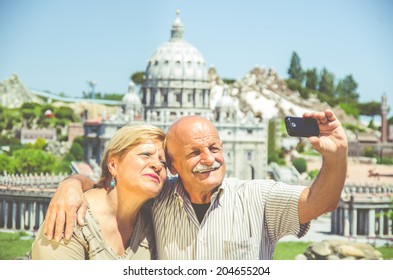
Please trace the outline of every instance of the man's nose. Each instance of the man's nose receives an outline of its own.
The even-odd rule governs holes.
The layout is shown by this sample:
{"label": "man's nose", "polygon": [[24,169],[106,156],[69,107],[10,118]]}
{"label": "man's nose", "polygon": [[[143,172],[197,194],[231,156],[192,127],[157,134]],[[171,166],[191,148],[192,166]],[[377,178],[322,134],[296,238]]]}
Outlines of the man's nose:
{"label": "man's nose", "polygon": [[208,165],[212,165],[215,161],[215,159],[213,155],[209,149],[205,149],[201,154],[201,163]]}

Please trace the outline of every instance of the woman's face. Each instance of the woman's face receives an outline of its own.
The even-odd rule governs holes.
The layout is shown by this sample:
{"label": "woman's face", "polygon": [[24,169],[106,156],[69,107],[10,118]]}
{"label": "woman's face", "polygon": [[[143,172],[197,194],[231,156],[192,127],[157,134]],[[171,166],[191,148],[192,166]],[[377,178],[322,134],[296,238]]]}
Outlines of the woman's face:
{"label": "woman's face", "polygon": [[128,152],[122,160],[114,160],[115,172],[110,172],[114,175],[116,175],[117,187],[125,188],[132,191],[132,195],[139,195],[144,198],[148,199],[156,196],[162,188],[162,187],[167,176],[165,156],[163,148],[162,142],[158,140],[147,140],[147,141],[136,146],[129,150]]}

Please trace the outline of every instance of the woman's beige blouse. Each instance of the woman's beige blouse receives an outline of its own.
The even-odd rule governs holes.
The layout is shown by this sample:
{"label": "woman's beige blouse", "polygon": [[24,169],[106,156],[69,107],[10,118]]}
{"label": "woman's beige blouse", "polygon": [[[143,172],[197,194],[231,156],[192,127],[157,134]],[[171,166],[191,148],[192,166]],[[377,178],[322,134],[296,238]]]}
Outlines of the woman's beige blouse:
{"label": "woman's beige blouse", "polygon": [[32,248],[32,259],[51,260],[49,259],[66,260],[147,260],[156,258],[154,235],[151,224],[151,213],[149,207],[144,206],[140,212],[130,242],[123,255],[119,255],[112,250],[104,240],[101,234],[99,225],[92,214],[90,208],[87,209],[84,226],[76,226],[70,240],[57,242],[53,240],[48,240],[43,232],[44,225],[41,226],[33,243]]}

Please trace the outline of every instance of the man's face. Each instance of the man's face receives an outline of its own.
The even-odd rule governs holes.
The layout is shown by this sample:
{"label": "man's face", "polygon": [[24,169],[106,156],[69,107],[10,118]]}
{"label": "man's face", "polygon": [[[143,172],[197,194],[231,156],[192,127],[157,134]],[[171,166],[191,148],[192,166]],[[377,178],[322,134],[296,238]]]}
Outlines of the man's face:
{"label": "man's face", "polygon": [[221,184],[224,178],[226,170],[225,162],[223,157],[222,148],[222,143],[214,126],[206,120],[196,117],[190,117],[178,124],[167,140],[168,153],[172,156],[172,165],[170,169],[173,174],[178,173],[182,181],[185,188],[188,192],[209,192]]}

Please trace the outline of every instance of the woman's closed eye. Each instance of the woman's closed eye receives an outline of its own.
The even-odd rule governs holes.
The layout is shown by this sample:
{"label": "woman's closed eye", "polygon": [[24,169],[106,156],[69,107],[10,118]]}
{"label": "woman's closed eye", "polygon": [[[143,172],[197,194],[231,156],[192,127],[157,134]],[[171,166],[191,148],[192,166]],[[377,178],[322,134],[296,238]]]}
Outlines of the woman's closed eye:
{"label": "woman's closed eye", "polygon": [[141,153],[140,154],[140,155],[148,157],[151,157],[153,155],[149,152],[143,152]]}

